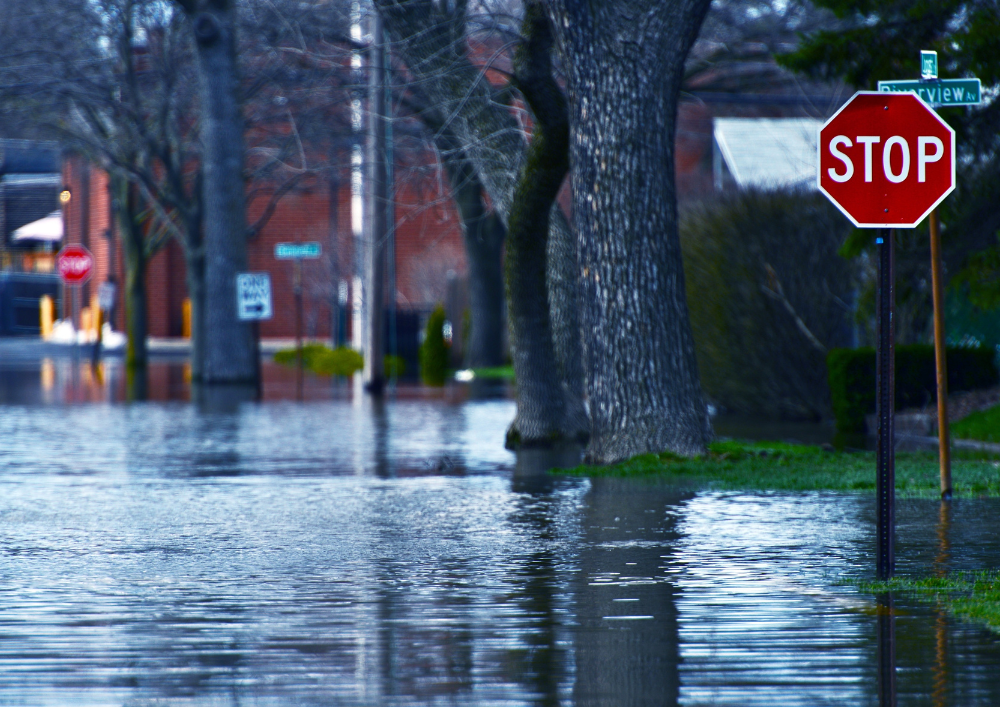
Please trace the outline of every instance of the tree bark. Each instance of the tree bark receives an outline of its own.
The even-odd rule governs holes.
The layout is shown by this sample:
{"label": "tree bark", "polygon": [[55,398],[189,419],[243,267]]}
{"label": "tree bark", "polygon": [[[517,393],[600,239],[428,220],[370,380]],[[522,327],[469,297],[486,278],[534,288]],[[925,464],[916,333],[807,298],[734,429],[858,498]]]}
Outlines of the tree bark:
{"label": "tree bark", "polygon": [[125,269],[125,279],[123,297],[125,309],[125,323],[127,339],[125,363],[128,369],[144,369],[148,363],[147,337],[148,333],[148,317],[146,280],[147,256],[144,235],[138,217],[139,210],[136,190],[124,177],[112,175],[111,179]]}
{"label": "tree bark", "polygon": [[[517,120],[494,92],[482,70],[469,59],[464,32],[466,2],[439,3],[434,0],[375,0],[376,8],[384,18],[386,30],[422,90],[446,119],[447,124],[462,145],[501,220],[507,224],[517,181],[528,148]],[[553,205],[547,249],[546,300],[550,309],[549,326],[565,398],[564,413],[567,419],[554,424],[564,429],[574,425],[585,435],[588,428],[584,394],[575,240],[564,215],[558,205]]]}
{"label": "tree bark", "polygon": [[241,112],[236,53],[234,0],[190,0],[184,6],[191,16],[200,75],[201,131],[203,140],[204,206],[204,300],[200,313],[195,305],[196,291],[201,286],[195,279],[199,263],[189,263],[189,289],[192,299],[192,323],[201,318],[199,333],[211,334],[205,339],[199,377],[203,383],[257,383],[257,348],[251,324],[236,319],[236,274],[247,269],[247,232],[245,207],[243,118]]}
{"label": "tree bark", "polygon": [[566,401],[552,337],[549,308],[538,305],[548,300],[547,277],[549,215],[569,166],[569,124],[565,97],[553,78],[551,62],[552,32],[542,7],[537,1],[528,1],[522,31],[524,42],[515,52],[514,65],[517,86],[533,111],[536,125],[509,211],[505,273],[512,355],[517,385],[517,414],[507,433],[507,448],[546,446],[574,436],[574,430],[566,429]]}
{"label": "tree bark", "polygon": [[682,262],[678,235],[674,160],[677,102],[684,62],[709,5],[709,0],[621,0],[597,3],[580,0],[546,0],[567,75],[572,130],[573,212],[578,239],[584,354],[592,427],[587,457],[591,462],[609,463],[643,453],[667,450],[688,456],[703,452],[711,432],[699,381],[685,294]]}
{"label": "tree bark", "polygon": [[470,328],[465,355],[465,365],[472,368],[498,366],[503,364],[503,302],[504,292],[502,258],[505,229],[498,215],[488,210],[483,197],[483,187],[471,162],[462,150],[460,143],[441,120],[430,126],[435,132],[435,143],[450,184],[453,197],[462,222],[464,242],[469,268]]}

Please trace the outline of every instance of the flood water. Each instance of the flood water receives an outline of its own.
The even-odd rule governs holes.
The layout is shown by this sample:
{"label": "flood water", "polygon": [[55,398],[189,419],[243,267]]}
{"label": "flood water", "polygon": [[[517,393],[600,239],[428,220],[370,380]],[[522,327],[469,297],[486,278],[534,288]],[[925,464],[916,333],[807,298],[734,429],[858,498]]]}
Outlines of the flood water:
{"label": "flood water", "polygon": [[[265,367],[264,402],[221,410],[190,403],[182,363],[154,365],[147,402],[126,403],[124,378],[112,362],[97,372],[70,358],[0,366],[0,705],[879,705],[1000,705],[1000,641],[984,630],[947,618],[933,606],[896,597],[891,615],[844,579],[873,574],[874,502],[870,496],[832,493],[720,493],[650,481],[549,476],[546,467],[576,463],[573,455],[511,454],[501,446],[514,404],[503,396],[480,399],[461,387],[438,393],[402,388],[397,400],[376,406],[348,385],[306,378],[302,403],[287,371]],[[900,573],[998,567],[1000,540],[997,499],[956,500],[944,515],[936,501],[899,501],[897,554]],[[879,690],[894,678],[895,696]]]}

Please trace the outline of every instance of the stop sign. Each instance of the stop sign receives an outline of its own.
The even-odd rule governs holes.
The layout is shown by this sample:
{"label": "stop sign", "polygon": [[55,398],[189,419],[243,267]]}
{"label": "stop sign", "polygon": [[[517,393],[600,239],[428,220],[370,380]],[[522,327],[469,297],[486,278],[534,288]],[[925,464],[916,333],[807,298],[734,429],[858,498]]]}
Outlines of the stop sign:
{"label": "stop sign", "polygon": [[818,187],[857,227],[914,227],[955,188],[955,132],[923,100],[913,93],[857,92],[819,131]]}
{"label": "stop sign", "polygon": [[59,253],[57,259],[57,269],[64,282],[71,285],[82,284],[90,278],[93,267],[93,257],[88,249],[79,245],[66,245]]}

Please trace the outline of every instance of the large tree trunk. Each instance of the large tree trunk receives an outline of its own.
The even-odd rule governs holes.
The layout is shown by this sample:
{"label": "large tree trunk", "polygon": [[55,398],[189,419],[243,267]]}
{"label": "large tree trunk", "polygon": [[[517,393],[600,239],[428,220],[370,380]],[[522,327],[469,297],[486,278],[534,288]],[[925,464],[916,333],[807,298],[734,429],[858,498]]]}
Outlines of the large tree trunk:
{"label": "large tree trunk", "polygon": [[[505,233],[504,227],[498,215],[493,212],[485,212],[479,217],[467,222],[463,217],[466,249],[469,271],[469,301],[470,307],[469,326],[465,362],[466,367],[494,367],[503,365],[505,352],[503,338],[504,316],[503,305],[504,291],[502,267],[502,255]],[[481,193],[476,196],[477,209],[485,209]],[[461,200],[461,196],[456,194],[456,200]]]}
{"label": "large tree trunk", "polygon": [[674,160],[677,100],[684,62],[709,5],[709,0],[622,0],[594,3],[581,0],[546,0],[568,76],[571,110],[574,219],[579,241],[579,263],[582,286],[581,312],[592,429],[588,458],[594,462],[612,462],[647,452],[670,450],[687,456],[703,452],[711,433],[699,380],[687,308],[677,225]]}
{"label": "large tree trunk", "polygon": [[[385,28],[421,89],[448,120],[448,124],[465,150],[502,221],[507,224],[517,182],[527,148],[520,126],[508,108],[499,101],[480,68],[469,60],[464,32],[465,15],[461,10],[467,3],[440,3],[433,0],[374,0],[385,21]],[[563,409],[566,420],[552,421],[557,428],[577,427],[574,435],[587,432],[579,320],[574,239],[563,212],[554,204],[551,215],[546,278],[546,288],[551,336],[566,401]]]}
{"label": "large tree trunk", "polygon": [[125,362],[128,369],[144,369],[148,362],[147,338],[148,334],[148,318],[146,280],[147,255],[145,241],[142,230],[142,224],[138,222],[138,207],[136,190],[122,177],[112,175],[111,180],[125,268],[125,279],[123,297],[127,340]]}
{"label": "large tree trunk", "polygon": [[505,234],[505,229],[497,214],[488,210],[483,197],[483,188],[473,166],[463,152],[459,143],[441,121],[440,125],[433,126],[437,148],[449,180],[454,200],[462,221],[464,241],[469,270],[470,310],[470,329],[465,354],[465,365],[469,367],[491,367],[503,364],[503,304],[504,290],[502,266],[502,252]]}
{"label": "large tree trunk", "polygon": [[539,2],[527,2],[522,33],[526,39],[515,55],[514,64],[517,85],[534,113],[536,124],[509,213],[505,268],[511,347],[518,393],[517,414],[507,433],[507,447],[512,448],[548,445],[565,439],[565,398],[551,333],[549,308],[538,304],[547,301],[547,276],[549,215],[569,166],[569,128],[566,101],[552,74],[551,57],[552,36],[548,20]]}
{"label": "large tree trunk", "polygon": [[[245,207],[243,120],[241,116],[236,55],[234,0],[216,0],[197,2],[190,0],[186,8],[191,13],[200,74],[201,130],[204,146],[202,162],[204,175],[204,305],[200,314],[204,317],[201,333],[210,334],[204,341],[204,359],[199,369],[202,383],[256,383],[258,374],[256,343],[251,324],[236,319],[236,274],[247,269],[247,233]],[[196,316],[195,292],[191,290],[193,320]],[[189,270],[189,284],[194,280]]]}

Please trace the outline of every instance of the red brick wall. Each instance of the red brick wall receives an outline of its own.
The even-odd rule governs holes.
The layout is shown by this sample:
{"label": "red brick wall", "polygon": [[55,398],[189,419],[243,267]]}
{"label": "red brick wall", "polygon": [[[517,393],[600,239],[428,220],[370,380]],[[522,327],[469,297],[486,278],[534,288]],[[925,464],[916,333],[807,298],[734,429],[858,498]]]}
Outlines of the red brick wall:
{"label": "red brick wall", "polygon": [[[295,333],[295,308],[292,282],[294,263],[275,259],[274,248],[278,242],[320,241],[324,254],[319,260],[303,261],[303,329],[307,336],[329,337],[331,320],[331,302],[336,300],[339,279],[352,281],[354,266],[350,184],[345,178],[337,193],[336,223],[331,223],[331,188],[323,181],[308,182],[282,198],[267,223],[249,243],[249,268],[271,273],[275,317],[261,324],[262,337],[292,337]],[[446,180],[425,177],[417,182],[403,173],[397,182],[396,243],[397,306],[424,308],[444,299],[448,270],[462,277],[467,272],[460,220],[448,194]],[[186,292],[184,254],[178,243],[172,240],[148,263],[147,278],[149,335],[157,337],[176,337],[182,334],[182,308]],[[119,289],[114,328],[124,330],[124,315],[120,297],[125,274],[116,225],[111,223],[111,202],[105,173],[91,166],[89,182],[89,246],[95,258],[95,272],[87,296],[114,271]],[[67,242],[80,243],[85,232],[82,224],[85,162],[73,157],[64,164],[64,177],[74,196],[66,210],[68,226]],[[265,209],[270,195],[262,192],[248,207],[248,221],[253,224]],[[110,231],[114,242],[103,235]]]}

